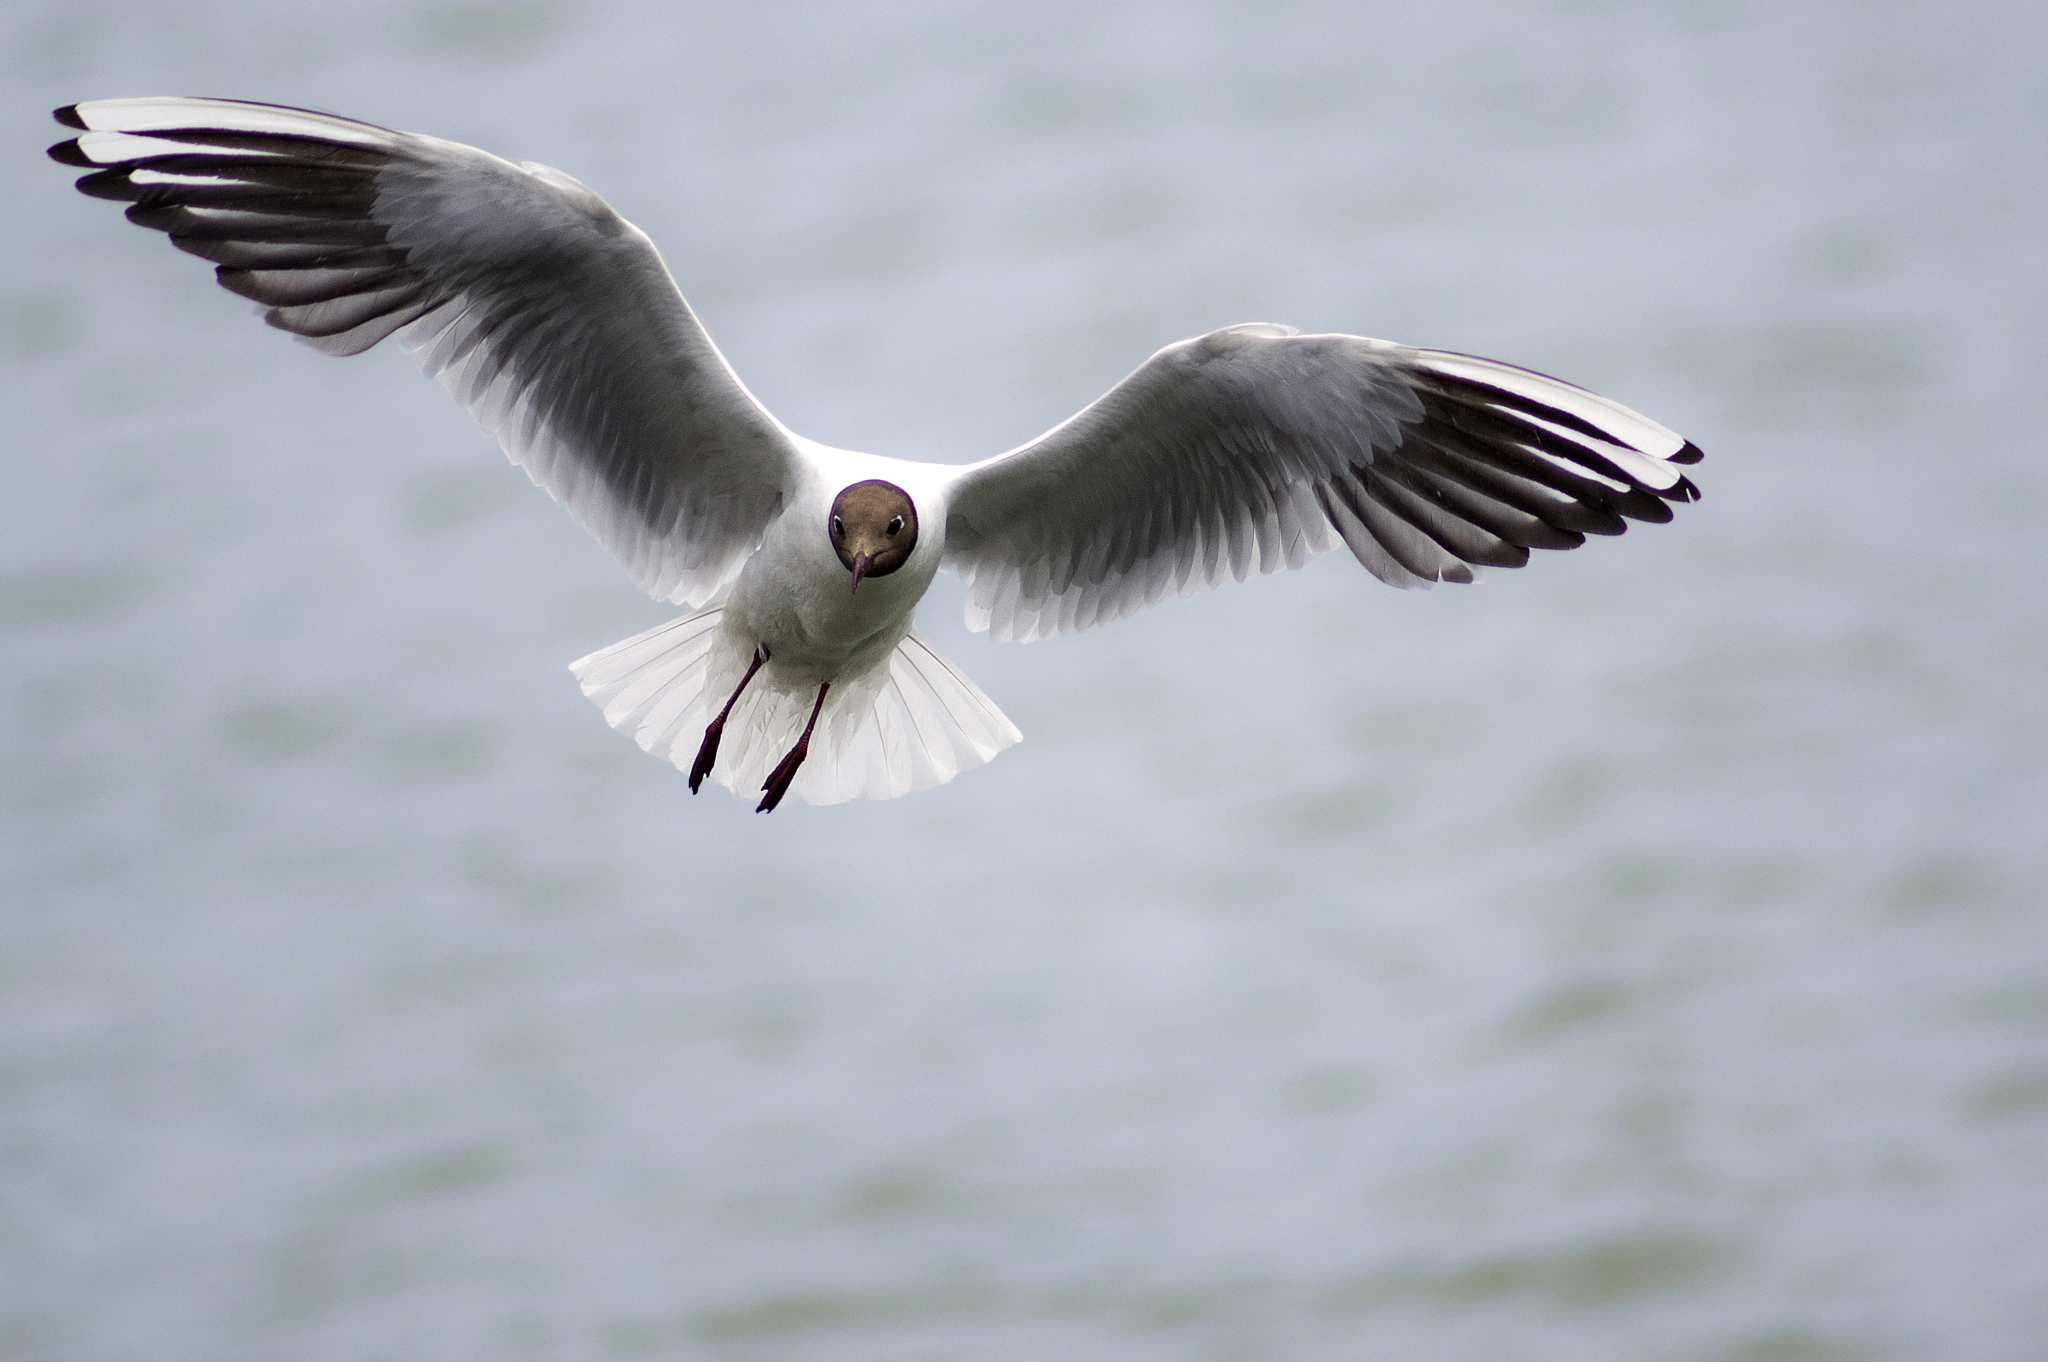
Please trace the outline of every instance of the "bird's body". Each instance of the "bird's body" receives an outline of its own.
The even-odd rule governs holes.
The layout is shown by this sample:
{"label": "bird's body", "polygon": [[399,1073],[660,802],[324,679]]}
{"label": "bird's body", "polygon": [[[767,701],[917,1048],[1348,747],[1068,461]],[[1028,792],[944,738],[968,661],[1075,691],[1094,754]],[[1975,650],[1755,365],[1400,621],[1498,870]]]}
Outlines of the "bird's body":
{"label": "bird's body", "polygon": [[583,185],[553,169],[323,114],[234,101],[152,97],[68,106],[56,116],[83,134],[50,149],[55,159],[87,169],[82,191],[133,203],[128,216],[217,264],[221,284],[262,304],[269,321],[331,354],[357,354],[396,332],[527,472],[616,553],[649,592],[692,613],[572,664],[585,692],[646,749],[774,807],[787,791],[814,803],[902,795],[981,764],[1021,736],[1000,710],[911,630],[915,609],[942,565],[967,579],[969,626],[1020,642],[1105,622],[1173,595],[1301,563],[1341,543],[1374,575],[1398,587],[1471,580],[1475,565],[1521,566],[1532,547],[1568,548],[1698,496],[1675,465],[1698,461],[1696,447],[1625,407],[1545,376],[1474,357],[1263,324],[1234,326],[1165,348],[1097,402],[1027,445],[973,465],[931,465],[830,448],[787,431],[747,393],[687,306],[650,241]]}
{"label": "bird's body", "polygon": [[835,450],[805,442],[805,457],[790,505],[770,523],[760,548],[748,558],[725,605],[730,627],[739,628],[770,650],[770,672],[806,679],[812,688],[843,673],[870,669],[906,636],[916,606],[936,576],[943,554],[943,536],[921,537],[905,563],[887,574],[865,573],[858,588],[850,590],[847,571],[825,532],[834,501],[841,489],[874,479],[904,488],[922,518],[944,524],[947,484],[944,468]]}

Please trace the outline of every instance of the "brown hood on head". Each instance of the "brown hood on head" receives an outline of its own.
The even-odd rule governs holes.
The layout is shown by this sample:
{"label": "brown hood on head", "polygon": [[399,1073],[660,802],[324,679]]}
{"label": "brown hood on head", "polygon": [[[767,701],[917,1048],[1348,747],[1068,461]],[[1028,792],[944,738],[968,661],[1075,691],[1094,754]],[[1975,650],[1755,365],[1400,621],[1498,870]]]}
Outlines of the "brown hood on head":
{"label": "brown hood on head", "polygon": [[918,524],[914,504],[904,490],[886,481],[868,480],[845,487],[834,501],[828,522],[828,535],[841,562],[852,572],[854,593],[864,578],[885,576],[901,567],[909,558],[917,542]]}

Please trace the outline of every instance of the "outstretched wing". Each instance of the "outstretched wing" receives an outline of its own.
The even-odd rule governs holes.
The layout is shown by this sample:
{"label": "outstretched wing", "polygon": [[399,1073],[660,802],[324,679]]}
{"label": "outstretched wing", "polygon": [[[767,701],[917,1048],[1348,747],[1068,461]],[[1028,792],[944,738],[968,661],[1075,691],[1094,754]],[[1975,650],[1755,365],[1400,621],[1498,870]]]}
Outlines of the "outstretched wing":
{"label": "outstretched wing", "polygon": [[963,470],[951,493],[946,558],[969,581],[968,625],[1003,640],[1026,641],[1113,620],[1175,594],[1294,566],[1341,543],[1378,579],[1401,588],[1472,579],[1475,565],[1521,566],[1532,548],[1576,548],[1587,534],[1620,534],[1628,520],[1668,521],[1671,503],[1697,500],[1697,488],[1672,465],[1698,462],[1698,448],[1631,410],[1556,379],[1483,359],[1345,335],[1298,335],[1289,327],[1248,323],[1168,346],[1091,406],[1030,444]]}
{"label": "outstretched wing", "polygon": [[166,232],[178,247],[216,263],[221,285],[264,306],[267,320],[331,355],[357,354],[396,332],[527,473],[590,529],[655,597],[695,606],[710,599],[735,576],[781,506],[795,465],[792,438],[746,391],[688,307],[650,240],[578,181],[540,164],[514,164],[467,146],[307,111],[235,101],[162,97],[98,101],[57,109],[57,120],[83,134],[49,149],[55,160],[94,171],[77,182],[87,195],[130,202],[130,220]]}

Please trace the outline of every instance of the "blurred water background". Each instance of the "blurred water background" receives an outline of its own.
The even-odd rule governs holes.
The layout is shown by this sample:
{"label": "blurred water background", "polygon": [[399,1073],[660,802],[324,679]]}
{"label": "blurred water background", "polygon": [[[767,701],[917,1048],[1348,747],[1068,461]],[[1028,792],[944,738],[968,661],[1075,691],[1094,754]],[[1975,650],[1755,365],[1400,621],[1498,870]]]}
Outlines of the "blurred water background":
{"label": "blurred water background", "polygon": [[[2048,1358],[2048,579],[2042,376],[2048,353],[2048,7],[1946,0],[785,5],[15,0],[0,18],[5,138],[0,616],[0,1357],[36,1359],[1654,1359],[1745,1362]],[[1170,339],[1262,319],[1480,352],[1566,376],[1652,413],[1706,448],[1701,506],[1469,589],[1390,592],[1342,558],[1022,649],[966,635],[948,577],[921,624],[1023,727],[1025,744],[936,794],[764,818],[641,754],[576,693],[566,662],[667,616],[393,347],[343,363],[296,346],[42,157],[56,103],[144,93],[221,94],[316,106],[567,168],[650,232],[739,373],[792,428],[837,445],[963,462],[1058,422]]]}

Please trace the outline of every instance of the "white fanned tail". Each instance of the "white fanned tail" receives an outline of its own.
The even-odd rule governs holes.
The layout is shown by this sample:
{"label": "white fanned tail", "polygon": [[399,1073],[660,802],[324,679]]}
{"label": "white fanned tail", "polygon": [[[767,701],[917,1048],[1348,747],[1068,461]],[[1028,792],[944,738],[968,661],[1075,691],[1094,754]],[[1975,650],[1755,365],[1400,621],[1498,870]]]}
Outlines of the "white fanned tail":
{"label": "white fanned tail", "polygon": [[[971,681],[912,632],[890,653],[885,666],[833,683],[791,793],[814,805],[891,798],[940,785],[1021,740],[1021,732]],[[739,684],[752,657],[750,645],[721,626],[723,608],[714,607],[650,629],[570,664],[585,694],[602,708],[608,722],[647,751],[689,771],[708,726]],[[773,768],[797,741],[815,698],[814,688],[781,686],[771,665],[755,676],[729,717],[710,779],[744,796],[757,795]]]}

